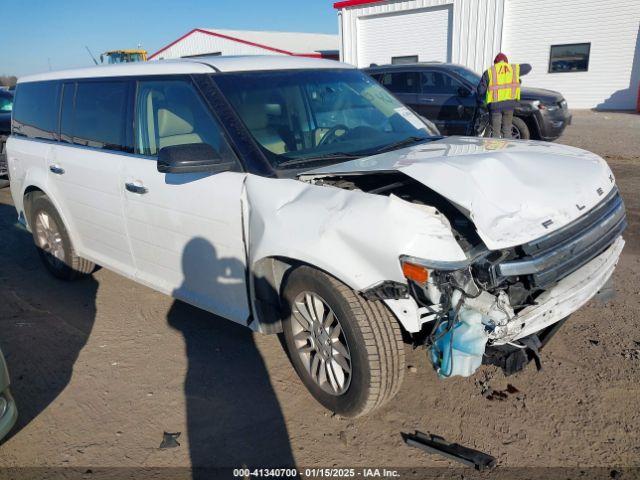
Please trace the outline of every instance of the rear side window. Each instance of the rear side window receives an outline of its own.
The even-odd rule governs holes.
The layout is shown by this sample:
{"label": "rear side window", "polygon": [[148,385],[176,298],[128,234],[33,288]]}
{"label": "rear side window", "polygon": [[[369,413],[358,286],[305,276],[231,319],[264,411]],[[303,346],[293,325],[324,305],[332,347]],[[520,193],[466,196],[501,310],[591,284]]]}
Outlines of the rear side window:
{"label": "rear side window", "polygon": [[76,89],[73,115],[69,118],[68,109],[71,103],[68,96],[63,102],[63,109],[61,113],[62,123],[62,128],[65,138],[72,136],[74,144],[97,148],[121,151],[132,151],[132,147],[127,138],[127,112],[129,85],[126,81],[95,81],[90,82],[78,82]]}
{"label": "rear side window", "polygon": [[13,134],[30,138],[38,139],[53,140],[57,139],[57,126],[59,107],[59,83],[54,81],[48,82],[30,82],[17,84],[15,103],[13,109],[13,125],[12,130]]}

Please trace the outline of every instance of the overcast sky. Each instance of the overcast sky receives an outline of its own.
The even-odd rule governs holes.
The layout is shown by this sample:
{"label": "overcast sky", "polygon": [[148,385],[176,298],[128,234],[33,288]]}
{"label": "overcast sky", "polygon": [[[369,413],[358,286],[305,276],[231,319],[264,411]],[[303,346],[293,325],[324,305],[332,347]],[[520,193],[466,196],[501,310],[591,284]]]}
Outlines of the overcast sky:
{"label": "overcast sky", "polygon": [[337,15],[331,0],[136,0],[27,0],[4,1],[0,6],[2,25],[0,33],[0,75],[24,75],[38,72],[91,65],[92,61],[85,48],[89,47],[96,57],[105,50],[135,48],[140,43],[150,54],[196,27],[250,30],[301,31],[319,33],[337,33]]}

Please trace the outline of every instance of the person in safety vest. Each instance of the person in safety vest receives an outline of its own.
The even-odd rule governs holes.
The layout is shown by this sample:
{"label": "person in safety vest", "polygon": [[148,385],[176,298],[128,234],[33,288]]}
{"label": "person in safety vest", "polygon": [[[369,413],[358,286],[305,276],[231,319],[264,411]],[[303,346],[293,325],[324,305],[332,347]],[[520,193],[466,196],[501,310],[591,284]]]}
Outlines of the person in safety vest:
{"label": "person in safety vest", "polygon": [[514,110],[520,98],[521,86],[520,77],[529,73],[532,68],[530,64],[510,64],[507,57],[504,53],[500,53],[495,57],[493,67],[484,72],[480,83],[477,88],[478,98],[486,104],[491,115],[492,137],[497,138],[512,138],[512,125]]}

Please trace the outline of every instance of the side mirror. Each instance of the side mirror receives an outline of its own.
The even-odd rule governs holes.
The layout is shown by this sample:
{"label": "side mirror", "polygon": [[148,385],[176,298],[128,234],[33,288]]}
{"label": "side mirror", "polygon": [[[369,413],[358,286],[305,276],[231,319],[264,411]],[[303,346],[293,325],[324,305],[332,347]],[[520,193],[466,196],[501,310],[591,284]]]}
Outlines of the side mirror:
{"label": "side mirror", "polygon": [[471,91],[467,88],[463,86],[462,86],[458,88],[458,95],[461,97],[467,97],[471,95]]}
{"label": "side mirror", "polygon": [[185,173],[206,172],[215,173],[234,169],[235,163],[223,160],[219,154],[211,145],[204,143],[195,143],[182,145],[168,146],[160,149],[158,157],[157,170],[162,173]]}

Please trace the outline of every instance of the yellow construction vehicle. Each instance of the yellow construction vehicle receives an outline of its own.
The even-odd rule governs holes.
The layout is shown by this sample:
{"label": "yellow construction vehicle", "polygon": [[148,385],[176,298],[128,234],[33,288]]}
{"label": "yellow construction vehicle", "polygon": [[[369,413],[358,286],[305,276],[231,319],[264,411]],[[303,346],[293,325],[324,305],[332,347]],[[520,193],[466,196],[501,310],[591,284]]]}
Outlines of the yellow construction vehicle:
{"label": "yellow construction vehicle", "polygon": [[116,50],[108,51],[100,55],[101,63],[105,63],[105,58],[108,64],[128,63],[133,62],[142,62],[147,61],[147,51],[142,49],[133,49],[129,50]]}

